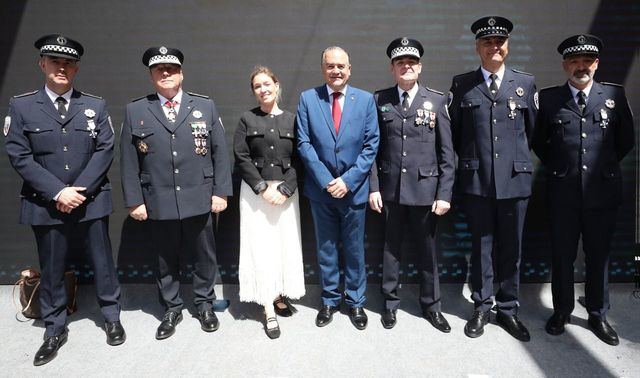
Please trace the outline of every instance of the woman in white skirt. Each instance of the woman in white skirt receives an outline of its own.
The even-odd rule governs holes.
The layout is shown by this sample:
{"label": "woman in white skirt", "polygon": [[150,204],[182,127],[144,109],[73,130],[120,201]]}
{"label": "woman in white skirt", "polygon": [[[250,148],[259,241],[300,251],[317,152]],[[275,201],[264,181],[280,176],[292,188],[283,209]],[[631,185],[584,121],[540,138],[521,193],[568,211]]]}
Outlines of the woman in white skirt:
{"label": "woman in white skirt", "polygon": [[296,311],[288,299],[300,299],[305,293],[301,245],[300,216],[298,200],[296,168],[299,164],[296,151],[295,118],[293,114],[278,107],[280,88],[279,81],[273,72],[265,67],[256,67],[250,77],[251,88],[260,106],[243,113],[234,136],[234,155],[242,177],[240,196],[240,253],[239,270],[240,300],[244,302],[254,302],[264,307],[266,334],[273,339],[280,336],[280,330],[276,315],[290,316]]}

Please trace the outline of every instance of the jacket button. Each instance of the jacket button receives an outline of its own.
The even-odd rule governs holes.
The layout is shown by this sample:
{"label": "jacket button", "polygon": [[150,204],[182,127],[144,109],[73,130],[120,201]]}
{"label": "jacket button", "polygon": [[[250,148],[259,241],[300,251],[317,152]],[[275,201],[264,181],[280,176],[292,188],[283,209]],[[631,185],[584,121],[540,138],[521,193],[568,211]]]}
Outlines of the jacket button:
{"label": "jacket button", "polygon": [[257,166],[258,164],[258,162],[254,162],[254,165]]}
{"label": "jacket button", "polygon": [[270,163],[270,167],[274,167],[274,164],[272,163]]}
{"label": "jacket button", "polygon": [[406,121],[406,117],[405,119],[404,117],[402,122],[405,123]]}
{"label": "jacket button", "polygon": [[141,136],[145,136],[145,133],[141,133]]}
{"label": "jacket button", "polygon": [[498,159],[499,158],[499,154],[497,153],[495,153],[495,158]]}
{"label": "jacket button", "polygon": [[254,131],[253,133],[254,135],[257,134],[257,131]]}
{"label": "jacket button", "polygon": [[62,128],[61,131],[62,133],[66,134],[66,128]]}
{"label": "jacket button", "polygon": [[581,118],[581,122],[584,122],[582,123],[586,122],[586,119],[585,118]]}
{"label": "jacket button", "polygon": [[587,165],[583,165],[582,168],[583,171],[586,171],[588,169]]}
{"label": "jacket button", "polygon": [[499,137],[498,136],[494,136],[494,141],[498,142],[497,141],[499,140]]}
{"label": "jacket button", "polygon": [[32,197],[36,198],[34,197],[37,197],[37,195],[38,194],[34,193],[33,192]]}
{"label": "jacket button", "polygon": [[270,129],[270,133],[271,131],[273,134],[274,130],[275,129]]}
{"label": "jacket button", "polygon": [[406,140],[407,139],[407,135],[403,135],[403,139]]}
{"label": "jacket button", "polygon": [[586,150],[584,147],[581,151],[581,154],[584,154],[582,155],[586,154]]}
{"label": "jacket button", "polygon": [[492,105],[494,107],[498,104],[495,102],[493,102]]}
{"label": "jacket button", "polygon": [[497,124],[497,119],[493,119],[493,123],[496,124]]}
{"label": "jacket button", "polygon": [[465,163],[464,167],[467,168],[469,168],[469,164],[467,163]]}
{"label": "jacket button", "polygon": [[587,133],[583,132],[582,134],[581,132],[581,137],[582,139],[586,139],[587,137]]}
{"label": "jacket button", "polygon": [[69,170],[69,168],[70,170],[69,165],[65,164],[65,165],[64,169],[67,170]]}
{"label": "jacket button", "polygon": [[35,131],[40,131],[40,129],[38,128],[36,128]]}
{"label": "jacket button", "polygon": [[177,156],[177,151],[173,151],[172,154],[173,156]]}
{"label": "jacket button", "polygon": [[171,135],[172,139],[176,139],[176,135],[174,134]]}
{"label": "jacket button", "polygon": [[401,172],[402,170],[402,173],[406,173],[407,172],[406,168],[402,168]]}
{"label": "jacket button", "polygon": [[554,176],[557,175],[557,171],[553,171],[553,174]]}
{"label": "jacket button", "polygon": [[273,151],[274,147],[273,144],[272,146],[271,144],[270,149],[272,149]]}
{"label": "jacket button", "polygon": [[174,169],[174,173],[177,174],[179,173],[179,169],[175,168],[177,169]]}
{"label": "jacket button", "polygon": [[176,191],[180,191],[181,189],[181,187],[180,186],[176,186]]}
{"label": "jacket button", "polygon": [[408,156],[407,155],[407,154],[404,150],[402,153],[403,158],[404,157]]}
{"label": "jacket button", "polygon": [[66,152],[68,151],[68,147],[67,146],[63,146],[63,151]]}

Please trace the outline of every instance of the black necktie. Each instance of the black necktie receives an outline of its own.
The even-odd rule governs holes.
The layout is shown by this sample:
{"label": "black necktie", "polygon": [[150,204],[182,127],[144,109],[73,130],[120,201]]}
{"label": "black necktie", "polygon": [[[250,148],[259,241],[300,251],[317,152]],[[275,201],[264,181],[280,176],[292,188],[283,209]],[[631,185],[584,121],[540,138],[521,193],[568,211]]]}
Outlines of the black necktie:
{"label": "black necktie", "polygon": [[586,95],[583,91],[579,91],[577,95],[579,108],[580,108],[581,112],[584,112],[584,110],[586,106]]}
{"label": "black necktie", "polygon": [[409,95],[408,92],[404,91],[402,95],[403,98],[402,103],[402,107],[404,112],[406,112],[409,107],[408,98]]}
{"label": "black necktie", "polygon": [[496,81],[496,80],[498,77],[497,75],[492,73],[490,76],[491,82],[489,88],[491,92],[491,94],[495,97],[497,93],[498,89],[498,87]]}
{"label": "black necktie", "polygon": [[60,96],[55,101],[57,105],[57,109],[59,114],[62,119],[64,119],[67,113],[66,107],[65,106],[67,102],[64,98]]}

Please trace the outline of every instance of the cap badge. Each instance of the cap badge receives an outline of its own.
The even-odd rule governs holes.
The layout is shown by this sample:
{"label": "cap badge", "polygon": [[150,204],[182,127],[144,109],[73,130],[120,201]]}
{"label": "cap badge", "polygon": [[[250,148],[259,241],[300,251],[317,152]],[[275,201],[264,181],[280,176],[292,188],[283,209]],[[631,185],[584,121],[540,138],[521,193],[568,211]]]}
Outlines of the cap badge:
{"label": "cap badge", "polygon": [[198,119],[202,117],[202,113],[198,110],[196,110],[192,113],[194,117],[194,118]]}
{"label": "cap badge", "polygon": [[518,87],[516,90],[516,94],[520,97],[522,97],[524,95],[524,91],[522,87]]}
{"label": "cap badge", "polygon": [[408,45],[409,42],[407,38],[405,37],[403,37],[400,42],[402,42],[400,43],[404,46]]}
{"label": "cap badge", "polygon": [[60,45],[65,45],[67,42],[66,38],[62,36],[58,36],[56,40]]}
{"label": "cap badge", "polygon": [[585,44],[586,42],[586,37],[583,35],[581,35],[577,37],[577,42],[581,44]]}
{"label": "cap badge", "polygon": [[494,26],[496,22],[497,21],[493,18],[489,18],[488,23],[489,26]]}
{"label": "cap badge", "polygon": [[166,47],[165,46],[162,46],[159,48],[159,52],[164,55],[165,53],[166,55],[168,51]]}
{"label": "cap badge", "polygon": [[605,102],[605,106],[610,109],[614,109],[615,107],[615,101],[612,99],[606,99]]}
{"label": "cap badge", "polygon": [[89,118],[91,118],[95,117],[96,114],[94,110],[92,109],[86,109],[84,112],[85,116]]}

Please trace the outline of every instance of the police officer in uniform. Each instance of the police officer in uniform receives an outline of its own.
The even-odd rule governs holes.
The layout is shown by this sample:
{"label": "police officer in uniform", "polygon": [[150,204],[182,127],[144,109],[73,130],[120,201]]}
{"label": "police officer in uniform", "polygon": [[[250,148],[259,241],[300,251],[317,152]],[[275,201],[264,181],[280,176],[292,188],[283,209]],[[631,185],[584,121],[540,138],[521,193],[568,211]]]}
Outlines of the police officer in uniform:
{"label": "police officer in uniform", "polygon": [[422,68],[420,60],[424,50],[419,41],[403,37],[392,40],[387,49],[387,54],[391,60],[390,68],[397,85],[375,93],[381,138],[377,159],[372,168],[370,179],[369,205],[375,212],[384,212],[386,223],[382,288],[386,303],[380,320],[385,328],[390,329],[396,325],[396,314],[400,299],[398,294],[401,247],[405,229],[414,238],[419,252],[420,289],[420,302],[424,316],[436,329],[449,333],[451,328],[441,312],[439,281],[434,238],[436,229],[437,217],[449,211],[454,179],[454,155],[451,138],[450,122],[446,107],[446,99],[442,93],[419,85],[418,78]]}
{"label": "police officer in uniform", "polygon": [[608,291],[608,267],[610,246],[615,227],[617,210],[622,200],[622,180],[619,162],[633,149],[634,133],[633,118],[623,88],[615,84],[594,82],[594,78],[603,44],[598,37],[584,34],[569,37],[560,44],[557,50],[563,57],[563,68],[569,80],[564,85],[546,88],[540,92],[540,109],[533,141],[534,150],[547,169],[547,184],[550,218],[552,250],[552,288],[554,312],[544,327],[549,334],[556,335],[563,333],[565,324],[570,322],[570,315],[574,308],[574,264],[577,254],[578,239],[582,236],[586,267],[585,295],[589,328],[605,343],[616,346],[619,342],[617,334],[607,321],[606,316],[610,306]]}
{"label": "police officer in uniform", "polygon": [[517,317],[522,234],[528,199],[531,193],[532,174],[533,168],[529,146],[529,139],[532,134],[537,110],[535,105],[536,89],[532,75],[505,67],[505,61],[508,54],[509,35],[514,25],[504,17],[490,16],[479,19],[471,25],[471,31],[476,35],[476,49],[481,61],[481,68],[454,77],[449,95],[451,103],[449,108],[454,147],[459,159],[456,189],[462,197],[472,237],[471,272],[471,287],[475,310],[465,327],[465,334],[473,338],[483,334],[485,324],[489,323],[492,304],[494,273],[492,255],[497,259],[495,275],[500,286],[494,298],[497,304],[497,322],[514,337],[522,341],[530,341],[529,332]]}
{"label": "police officer in uniform", "polygon": [[64,285],[65,260],[72,239],[83,240],[85,249],[93,265],[98,302],[105,320],[105,329],[108,345],[119,345],[125,341],[126,335],[120,321],[120,288],[114,264],[108,230],[108,216],[112,212],[111,185],[106,175],[113,160],[114,135],[104,99],[76,90],[72,86],[84,50],[79,42],[58,34],[42,36],[34,45],[40,52],[39,66],[45,75],[45,88],[14,97],[10,100],[10,109],[4,125],[7,152],[12,165],[24,180],[21,193],[20,223],[31,225],[37,242],[41,274],[39,293],[41,312],[45,327],[44,342],[35,355],[34,366],[43,365],[55,358],[58,350],[67,341],[66,318],[67,298]]}
{"label": "police officer in uniform", "polygon": [[158,256],[158,285],[161,299],[166,311],[156,333],[156,339],[165,339],[174,334],[176,325],[182,320],[183,302],[179,294],[180,262],[190,257],[194,261],[193,282],[194,300],[202,330],[212,332],[218,329],[218,320],[212,308],[215,297],[214,288],[217,266],[211,213],[221,213],[227,207],[227,196],[232,195],[230,164],[222,123],[213,101],[206,96],[182,91],[183,73],[182,69],[183,55],[178,49],[162,46],[147,48],[141,60],[149,68],[151,81],[157,92],[130,102],[126,108],[121,140],[121,171],[125,205],[131,217],[139,221],[149,220],[154,248]]}

